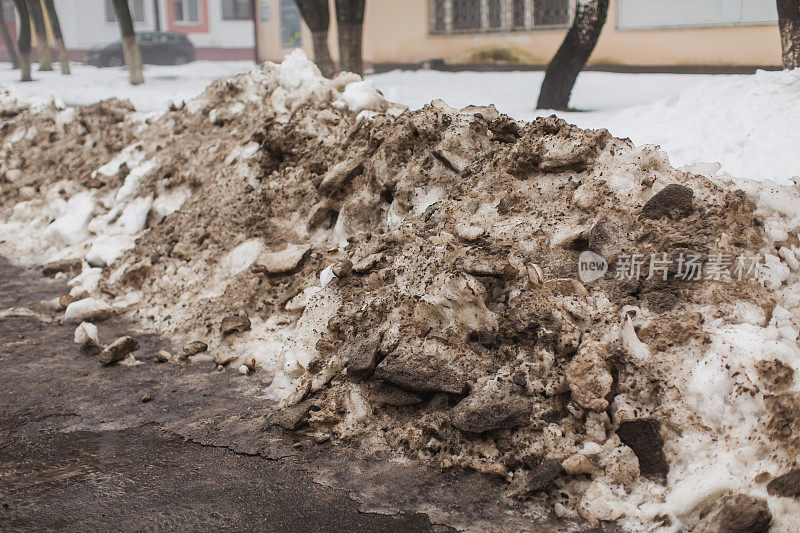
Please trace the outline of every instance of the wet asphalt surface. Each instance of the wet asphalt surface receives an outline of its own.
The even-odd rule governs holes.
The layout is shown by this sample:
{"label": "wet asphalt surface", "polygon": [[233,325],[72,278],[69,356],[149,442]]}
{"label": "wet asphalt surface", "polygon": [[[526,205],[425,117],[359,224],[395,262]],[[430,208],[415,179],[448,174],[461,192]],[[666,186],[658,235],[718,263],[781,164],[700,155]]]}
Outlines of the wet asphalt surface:
{"label": "wet asphalt surface", "polygon": [[135,326],[117,317],[97,323],[103,344],[128,333],[139,341],[138,366],[104,366],[72,341],[76,323],[63,323],[55,301],[68,291],[64,282],[45,278],[38,269],[21,269],[0,258],[0,531],[65,530],[176,531],[450,531],[450,526],[476,531],[587,531],[587,524],[555,519],[547,501],[503,502],[504,480],[460,469],[441,470],[332,442],[317,444],[307,436],[264,425],[270,404],[260,398],[255,381],[232,370],[217,372],[212,363],[155,363],[154,354],[161,349],[177,352],[166,340],[138,332]]}
{"label": "wet asphalt surface", "polygon": [[[164,343],[153,337],[136,335],[143,347],[136,355],[146,363],[136,367],[103,367],[90,355],[71,342],[75,324],[59,324],[57,311],[41,303],[65,293],[64,283],[48,280],[34,270],[23,271],[0,259],[0,311],[13,307],[39,311],[44,318],[5,315],[0,323],[0,530],[165,530],[374,531],[431,531],[431,524],[424,515],[415,513],[392,516],[362,512],[348,493],[314,482],[309,464],[314,464],[316,452],[290,435],[262,431],[262,408],[255,399],[242,402],[230,385],[231,375],[214,372],[212,368],[153,363],[152,356]],[[107,342],[131,329],[125,322],[113,320],[100,323],[101,339]],[[214,440],[232,442],[237,451]],[[153,399],[145,404],[141,400],[146,393]],[[258,439],[243,438],[254,433]]]}

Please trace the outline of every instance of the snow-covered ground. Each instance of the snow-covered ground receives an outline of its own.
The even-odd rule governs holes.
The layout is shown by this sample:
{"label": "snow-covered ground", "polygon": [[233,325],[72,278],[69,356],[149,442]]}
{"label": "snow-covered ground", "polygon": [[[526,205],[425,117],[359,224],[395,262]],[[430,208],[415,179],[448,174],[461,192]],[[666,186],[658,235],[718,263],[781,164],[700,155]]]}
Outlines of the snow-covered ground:
{"label": "snow-covered ground", "polygon": [[128,72],[123,68],[99,68],[79,63],[71,63],[71,76],[62,76],[56,64],[54,72],[40,72],[35,65],[32,73],[33,81],[24,83],[19,81],[19,71],[11,69],[8,63],[0,63],[0,85],[8,88],[21,96],[37,101],[48,100],[54,96],[67,105],[85,105],[113,97],[130,100],[137,110],[144,112],[166,109],[170,102],[188,100],[200,94],[214,80],[249,71],[255,64],[251,61],[197,61],[186,65],[174,66],[162,66],[146,65],[144,71],[145,85],[133,86],[128,83]]}
{"label": "snow-covered ground", "polygon": [[[787,185],[800,175],[800,159],[795,154],[800,137],[800,72],[760,72],[755,75],[622,74],[586,71],[579,76],[570,104],[580,112],[556,113],[571,122],[588,128],[608,128],[614,135],[631,138],[636,144],[658,144],[670,155],[672,165],[680,166],[701,162],[719,162],[723,173],[761,181],[768,179]],[[18,73],[5,65],[0,68],[0,84],[25,97],[41,100],[56,96],[66,104],[88,104],[108,97],[128,98],[139,111],[154,111],[198,95],[213,80],[250,70],[254,65],[249,61],[199,62],[181,66],[146,66],[146,84],[136,87],[127,84],[127,72],[120,68],[97,68],[80,64],[73,65],[73,76],[62,76],[56,72],[34,72],[35,82],[18,83]],[[439,97],[454,107],[495,104],[500,111],[523,121],[551,112],[534,110],[543,72],[475,72],[393,71],[368,77],[389,100],[418,108]]]}

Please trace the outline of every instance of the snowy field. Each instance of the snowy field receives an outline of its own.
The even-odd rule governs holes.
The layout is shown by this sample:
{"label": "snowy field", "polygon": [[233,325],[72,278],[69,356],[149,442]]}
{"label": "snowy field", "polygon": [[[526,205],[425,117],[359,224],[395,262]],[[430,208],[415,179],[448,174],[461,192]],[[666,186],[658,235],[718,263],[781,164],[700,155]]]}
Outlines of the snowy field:
{"label": "snowy field", "polygon": [[[762,181],[768,179],[783,184],[791,183],[800,173],[800,160],[795,153],[800,141],[800,76],[799,72],[760,72],[752,76],[732,75],[623,74],[598,72],[581,73],[574,90],[571,105],[578,111],[558,114],[573,123],[590,128],[608,128],[614,135],[631,138],[636,144],[658,144],[670,155],[671,163],[677,167],[700,162],[719,162],[722,174]],[[109,97],[128,98],[139,111],[164,110],[170,103],[189,99],[199,94],[213,80],[250,70],[254,65],[250,61],[198,62],[183,66],[147,66],[145,72],[146,84],[136,87],[127,84],[127,71],[74,64],[72,77],[62,76],[56,72],[34,72],[35,81],[23,84],[17,81],[18,73],[4,65],[0,69],[0,83],[21,95],[40,101],[55,96],[68,105],[88,104]],[[394,71],[369,77],[389,100],[418,108],[439,97],[454,107],[495,104],[500,111],[524,121],[551,112],[534,110],[543,72],[474,72]]]}
{"label": "snowy field", "polygon": [[137,110],[145,112],[166,109],[170,103],[190,99],[198,95],[214,80],[248,71],[254,66],[252,61],[197,61],[191,64],[176,66],[164,66],[146,65],[144,70],[145,84],[138,86],[129,85],[127,69],[119,68],[99,68],[79,63],[71,63],[72,76],[61,76],[56,63],[53,72],[40,72],[35,64],[32,72],[33,82],[19,83],[19,70],[11,70],[8,63],[0,63],[0,85],[11,89],[17,94],[38,101],[46,100],[54,96],[67,105],[85,105],[113,97],[130,100]]}

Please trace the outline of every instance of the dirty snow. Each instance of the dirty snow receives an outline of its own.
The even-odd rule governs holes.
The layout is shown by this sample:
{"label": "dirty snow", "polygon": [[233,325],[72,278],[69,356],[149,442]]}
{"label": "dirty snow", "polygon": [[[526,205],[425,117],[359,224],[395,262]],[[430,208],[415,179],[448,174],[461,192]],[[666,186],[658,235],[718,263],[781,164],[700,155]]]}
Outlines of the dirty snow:
{"label": "dirty snow", "polygon": [[[757,474],[781,475],[797,454],[797,441],[786,437],[779,410],[769,403],[800,395],[800,381],[772,384],[775,367],[798,373],[800,317],[800,220],[793,188],[742,180],[773,178],[786,183],[796,163],[772,155],[773,146],[755,144],[764,152],[725,150],[710,158],[697,151],[693,162],[718,159],[753,203],[738,202],[729,189],[669,167],[664,152],[544,120],[521,131],[489,109],[459,111],[441,103],[398,119],[363,81],[324,81],[299,52],[280,66],[271,65],[233,81],[239,92],[217,85],[177,114],[149,125],[154,133],[146,147],[125,149],[97,166],[97,174],[122,181],[87,190],[71,175],[4,209],[2,250],[18,261],[54,260],[68,256],[87,260],[73,281],[64,319],[96,322],[128,307],[160,332],[207,337],[211,350],[195,359],[238,368],[253,360],[265,395],[290,406],[318,392],[310,422],[314,438],[358,439],[387,446],[440,466],[460,465],[503,477],[518,489],[530,466],[524,460],[547,452],[567,469],[551,502],[557,513],[594,521],[619,519],[632,530],[652,529],[666,516],[665,532],[695,525],[703,502],[728,489],[766,499],[779,532],[797,530],[800,504],[768,495]],[[616,218],[634,231],[649,223],[654,231],[638,235],[642,241],[669,245],[678,222],[719,246],[762,252],[767,258],[765,276],[737,292],[728,285],[703,282],[697,299],[667,318],[650,311],[644,299],[620,307],[600,290],[553,277],[562,258],[573,258],[575,244],[603,222],[551,211],[572,202],[582,211]],[[708,99],[704,107],[708,131],[731,130],[730,117],[748,125],[720,142],[728,148],[759,136],[768,126],[788,133],[795,108],[780,114],[768,107],[795,103],[796,73],[761,73],[753,77],[711,77],[671,98],[635,109],[608,109],[568,117],[607,125],[648,123],[652,133],[673,119],[673,139],[683,140],[672,113],[684,113],[709,93],[738,90],[755,110],[749,118],[730,100]],[[159,171],[169,164],[156,146],[159,132],[201,123],[204,128],[227,127],[242,137],[197,152],[215,167],[166,189]],[[503,402],[504,410],[546,396],[554,408],[566,394],[586,400],[563,405],[558,418],[533,430],[504,419],[483,437],[455,432],[448,418],[449,401],[481,409],[484,397]],[[360,350],[387,351],[379,379],[434,398],[404,393],[419,404],[407,419],[401,410],[372,410],[372,384],[346,380],[344,348],[354,357]],[[639,461],[615,433],[615,425],[643,416],[660,418],[670,470],[663,484],[639,476]],[[666,184],[690,185],[696,201],[715,216],[659,224],[639,220],[641,205]],[[204,318],[240,311],[246,304],[257,310],[245,331],[227,339],[213,336]],[[261,160],[230,158],[230,153],[245,154],[263,126],[248,106],[277,119]],[[204,233],[222,212],[233,225],[238,206],[254,204],[265,197],[263,215],[235,221],[239,232]],[[402,371],[417,358],[448,361],[446,370],[434,370],[435,388]],[[380,132],[411,155],[397,162],[398,150],[367,154],[370,131]],[[615,378],[631,390],[618,391],[607,416],[605,397],[612,385],[610,346],[620,344],[613,361],[619,371],[642,374]],[[317,187],[308,187],[307,156],[324,158],[328,149],[340,162],[314,170]],[[316,142],[299,156],[280,144],[294,127],[303,135],[293,148]],[[543,320],[534,352],[522,348],[532,320]],[[259,258],[273,260],[283,278],[259,277]],[[62,135],[75,126],[74,119],[47,108]],[[676,324],[695,336],[681,342],[658,329]],[[435,130],[426,140],[402,136],[408,120],[416,120],[414,131]],[[744,156],[775,162],[750,175]],[[501,363],[481,354],[504,342]],[[263,308],[242,299],[261,295],[276,301]],[[470,166],[481,152],[492,155],[492,166]],[[286,271],[307,255],[303,240],[312,251],[300,272]],[[264,220],[276,224],[253,234],[243,231]],[[32,135],[30,128],[7,139],[11,146]],[[85,341],[95,332],[84,325],[75,340]],[[466,194],[456,191],[462,178],[472,180]],[[391,99],[405,100],[388,85],[382,90]],[[354,115],[364,108],[374,114],[365,122]],[[459,400],[467,380],[472,386],[468,400]],[[709,102],[720,103],[726,114],[709,111]],[[607,236],[600,246],[624,246]],[[547,304],[547,314],[526,315]],[[531,393],[510,395],[515,385]],[[288,250],[293,257],[266,256]],[[582,343],[585,332],[597,338]]]}

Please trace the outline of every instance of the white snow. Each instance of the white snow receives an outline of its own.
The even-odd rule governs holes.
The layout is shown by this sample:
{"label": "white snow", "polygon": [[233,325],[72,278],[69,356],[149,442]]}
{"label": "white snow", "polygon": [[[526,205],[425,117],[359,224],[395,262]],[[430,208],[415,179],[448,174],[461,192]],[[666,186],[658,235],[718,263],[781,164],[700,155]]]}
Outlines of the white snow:
{"label": "white snow", "polygon": [[376,88],[372,80],[365,80],[351,83],[346,86],[337,103],[341,102],[345,106],[355,113],[359,113],[363,111],[377,109],[381,105],[383,98]]}
{"label": "white snow", "polygon": [[93,324],[89,322],[82,322],[76,329],[74,333],[74,343],[77,344],[91,346],[89,345],[99,346],[99,341],[98,328]]}
{"label": "white snow", "polygon": [[107,318],[112,314],[112,308],[106,303],[100,300],[93,298],[86,298],[69,304],[65,311],[65,320],[79,320],[83,321],[92,320],[97,320]]}
{"label": "white snow", "polygon": [[[121,68],[100,68],[78,63],[71,63],[71,76],[63,76],[58,71],[40,72],[36,68],[32,74],[33,81],[24,83],[19,82],[19,70],[12,70],[7,62],[0,66],[0,86],[11,88],[15,94],[32,100],[33,104],[45,103],[54,97],[68,106],[91,104],[101,100],[113,97],[130,100],[139,112],[165,111],[171,102],[178,103],[189,100],[200,94],[214,80],[249,71],[255,64],[251,61],[197,61],[185,65],[169,66],[145,65],[144,70],[145,84],[137,86],[129,85],[127,69]],[[0,93],[0,109],[17,105],[11,100],[4,99]]]}
{"label": "white snow", "polygon": [[85,258],[89,264],[102,267],[110,265],[126,252],[134,247],[135,243],[134,237],[124,234],[119,234],[115,235],[101,235],[96,238]]}
{"label": "white snow", "polygon": [[86,236],[87,227],[92,216],[95,206],[94,191],[89,190],[77,193],[68,200],[64,208],[64,214],[59,217],[49,224],[44,233],[45,238],[55,243],[76,244],[83,240]]}

